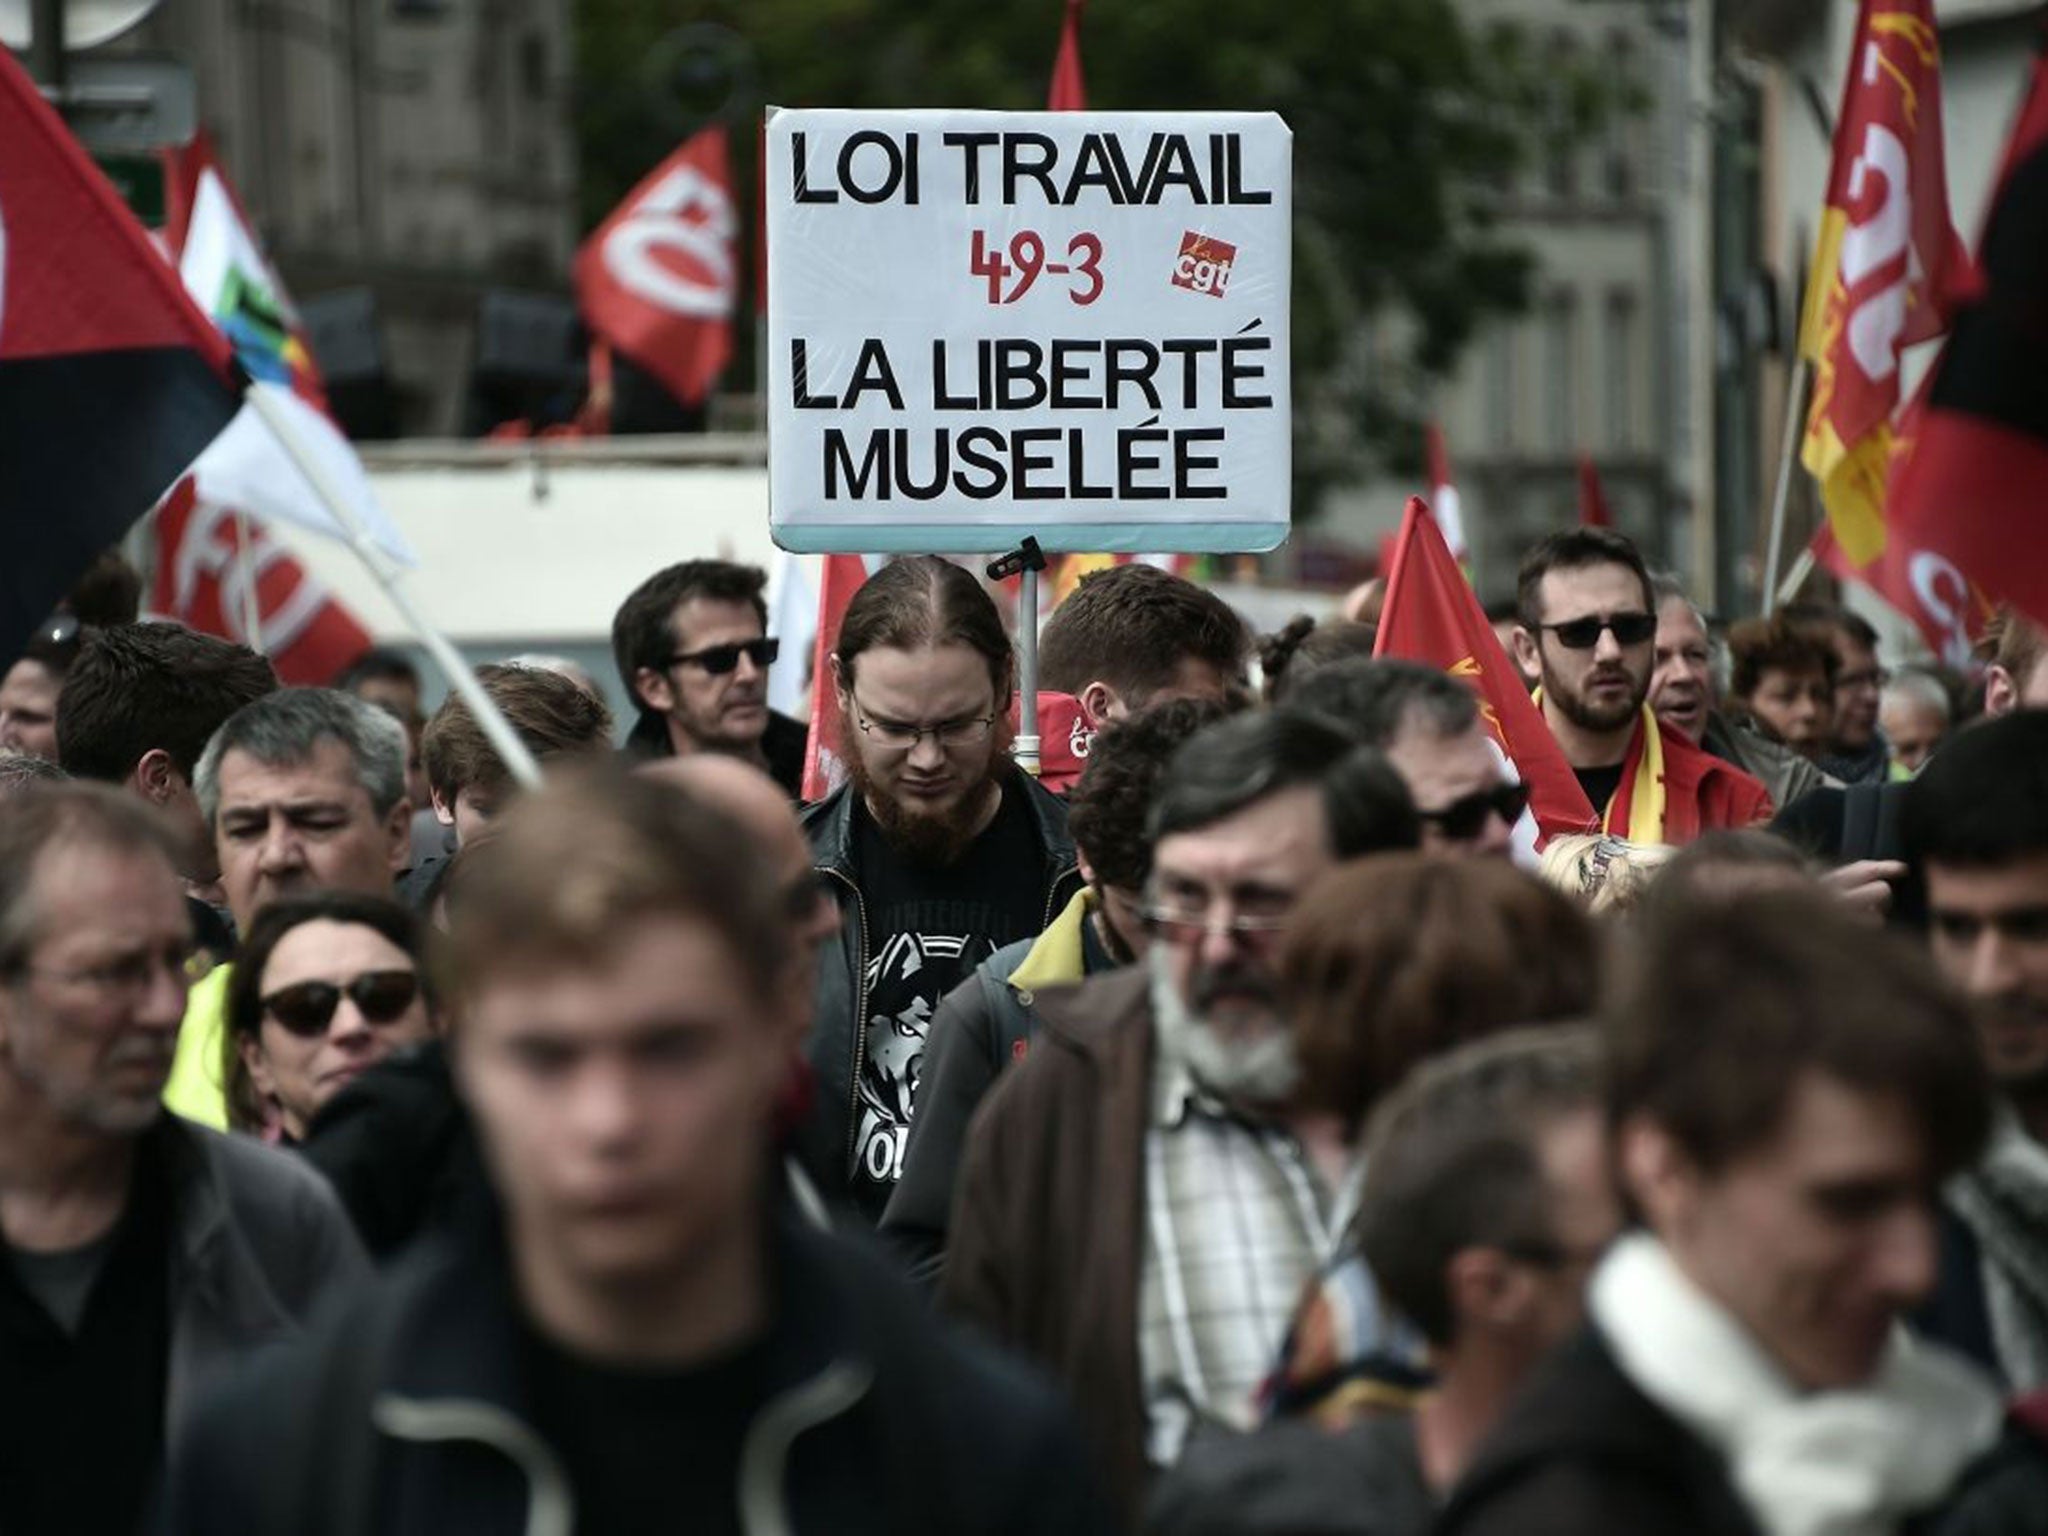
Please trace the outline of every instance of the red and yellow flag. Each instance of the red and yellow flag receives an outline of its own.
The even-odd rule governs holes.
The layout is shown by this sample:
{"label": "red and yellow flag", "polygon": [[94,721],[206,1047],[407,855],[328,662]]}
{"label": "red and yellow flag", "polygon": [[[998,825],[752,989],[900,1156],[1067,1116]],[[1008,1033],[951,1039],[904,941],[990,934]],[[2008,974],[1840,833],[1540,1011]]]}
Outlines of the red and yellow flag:
{"label": "red and yellow flag", "polygon": [[1837,125],[1830,176],[1802,327],[1801,350],[1815,368],[1815,385],[1800,458],[1817,480],[1835,539],[1851,562],[1865,564],[1883,552],[1885,486],[1891,457],[1892,417],[1900,401],[1899,350],[1942,333],[1958,289],[1966,282],[1970,261],[1951,223],[1943,158],[1938,45],[1932,0],[1862,0]]}

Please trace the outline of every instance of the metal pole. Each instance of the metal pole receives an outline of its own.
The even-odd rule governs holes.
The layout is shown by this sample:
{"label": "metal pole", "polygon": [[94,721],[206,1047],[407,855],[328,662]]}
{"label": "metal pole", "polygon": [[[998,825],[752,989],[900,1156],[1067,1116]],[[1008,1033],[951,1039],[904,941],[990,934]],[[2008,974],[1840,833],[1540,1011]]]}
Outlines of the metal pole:
{"label": "metal pole", "polygon": [[1038,664],[1039,570],[1028,564],[1021,572],[1018,603],[1018,629],[1020,729],[1014,750],[1015,759],[1023,770],[1035,778],[1041,771],[1041,746],[1037,700]]}
{"label": "metal pole", "polygon": [[330,513],[347,533],[349,544],[461,696],[513,778],[526,788],[538,788],[542,776],[535,760],[481,684],[467,662],[439,630],[429,622],[347,502],[327,476],[324,469],[298,439],[289,420],[257,385],[250,385],[243,398],[268,425]]}
{"label": "metal pole", "polygon": [[1776,601],[1781,605],[1790,602],[1812,573],[1817,562],[1810,546],[1801,551],[1783,580],[1776,589]]}
{"label": "metal pole", "polygon": [[1769,618],[1778,604],[1789,488],[1800,436],[1800,427],[1811,364],[1803,353],[1798,355],[1788,381],[1778,466],[1773,495],[1762,595],[1762,614]]}
{"label": "metal pole", "polygon": [[52,94],[53,105],[62,113],[65,78],[64,0],[31,0],[31,16],[30,61],[33,73],[41,85]]}

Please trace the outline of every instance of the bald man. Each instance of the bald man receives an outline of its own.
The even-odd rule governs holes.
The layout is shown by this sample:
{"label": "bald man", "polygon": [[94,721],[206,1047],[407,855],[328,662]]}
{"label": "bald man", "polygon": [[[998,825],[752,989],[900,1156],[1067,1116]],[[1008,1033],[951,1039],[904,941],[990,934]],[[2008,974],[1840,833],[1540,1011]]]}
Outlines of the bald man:
{"label": "bald man", "polygon": [[822,947],[840,928],[840,911],[821,874],[813,866],[813,855],[788,796],[764,771],[737,757],[709,752],[646,761],[633,772],[675,786],[733,819],[763,847],[780,872],[789,916],[795,929],[807,1002],[802,1014],[808,1029],[809,1000],[814,1000],[817,961]]}

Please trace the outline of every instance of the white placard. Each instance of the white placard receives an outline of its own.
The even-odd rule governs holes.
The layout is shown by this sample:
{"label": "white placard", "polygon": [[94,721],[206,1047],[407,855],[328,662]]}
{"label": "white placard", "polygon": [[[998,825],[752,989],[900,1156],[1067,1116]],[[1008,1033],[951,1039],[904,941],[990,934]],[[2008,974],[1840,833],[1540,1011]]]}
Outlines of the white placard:
{"label": "white placard", "polygon": [[768,361],[771,533],[781,547],[797,551],[970,553],[1011,546],[1031,534],[1049,551],[1250,551],[1275,547],[1288,533],[1290,473],[1289,343],[1291,134],[1276,114],[779,110],[767,125]]}

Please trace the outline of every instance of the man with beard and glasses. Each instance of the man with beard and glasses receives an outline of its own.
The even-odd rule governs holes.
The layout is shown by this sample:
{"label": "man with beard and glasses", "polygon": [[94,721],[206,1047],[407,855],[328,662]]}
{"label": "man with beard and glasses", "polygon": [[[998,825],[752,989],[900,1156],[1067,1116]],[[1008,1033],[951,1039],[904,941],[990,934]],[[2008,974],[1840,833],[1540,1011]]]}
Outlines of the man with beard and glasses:
{"label": "man with beard and glasses", "polygon": [[168,1443],[209,1388],[264,1341],[299,1331],[316,1308],[365,1277],[366,1263],[333,1196],[317,1175],[284,1153],[192,1126],[163,1112],[161,1098],[185,1004],[194,943],[175,865],[183,852],[168,824],[133,798],[94,784],[41,785],[11,799],[0,821],[0,1530],[132,1536]]}
{"label": "man with beard and glasses", "polygon": [[1151,1471],[1173,1464],[1197,1420],[1251,1424],[1254,1394],[1275,1355],[1302,1287],[1329,1258],[1348,1218],[1354,1160],[1336,1116],[1302,1111],[1292,1027],[1278,1005],[1280,939],[1300,893],[1338,861],[1419,842],[1418,818],[1399,774],[1333,722],[1285,709],[1222,721],[1195,736],[1171,759],[1154,808],[1145,918],[1152,940],[1143,964],[1037,995],[1044,1027],[1026,1058],[1000,1078],[970,1129],[940,1292],[942,1305],[1047,1367],[1069,1387],[1125,1513],[1134,1522]]}
{"label": "man with beard and glasses", "polygon": [[934,1278],[942,1262],[955,1180],[972,1116],[1005,1066],[1025,1057],[1042,1022],[1035,1007],[1038,992],[1105,973],[1143,958],[1150,941],[1142,916],[1143,894],[1152,862],[1147,821],[1169,759],[1188,738],[1226,713],[1223,704],[1197,699],[1177,699],[1114,722],[1096,738],[1070,801],[1071,829],[1086,886],[1039,937],[1019,940],[990,956],[940,1003],[929,1032],[917,1110],[905,1153],[903,1174],[880,1223],[883,1235],[909,1259],[920,1278]]}
{"label": "man with beard and glasses", "polygon": [[2048,1388],[2048,711],[2025,710],[1963,730],[1902,791],[1901,838],[1924,880],[1929,944],[1938,967],[1978,1002],[1978,1042],[2000,1100],[1985,1157],[1949,1187],[1952,1223],[1944,1235],[1942,1282],[1930,1330],[1992,1362],[2015,1391]]}
{"label": "man with beard and glasses", "polygon": [[845,921],[835,948],[822,962],[809,1058],[817,1076],[817,1098],[802,1138],[805,1163],[827,1197],[848,1199],[870,1222],[877,1220],[900,1175],[930,1023],[939,1001],[995,950],[1042,931],[1081,884],[1064,805],[1009,763],[1007,716],[1014,684],[1010,642],[992,600],[969,571],[934,556],[895,560],[863,584],[846,609],[830,664],[843,720],[842,754],[851,780],[805,813],[817,869],[832,882]]}
{"label": "man with beard and glasses", "polygon": [[[1524,557],[1517,580],[1520,624],[1515,636],[1517,663],[1541,679],[1537,695],[1544,717],[1607,834],[1640,843],[1682,844],[1714,828],[1753,825],[1771,814],[1770,796],[1755,778],[1703,752],[1676,730],[1663,726],[1648,706],[1657,622],[1651,579],[1634,543],[1608,529],[1581,527],[1547,537]],[[1546,826],[1545,832],[1586,830]]]}
{"label": "man with beard and glasses", "polygon": [[630,757],[654,759],[706,751],[737,756],[766,771],[793,800],[799,798],[807,736],[803,725],[771,710],[767,703],[767,675],[779,652],[779,640],[767,634],[766,575],[760,568],[721,560],[691,560],[658,571],[628,596],[613,619],[613,655],[623,684],[640,711],[625,748]]}

